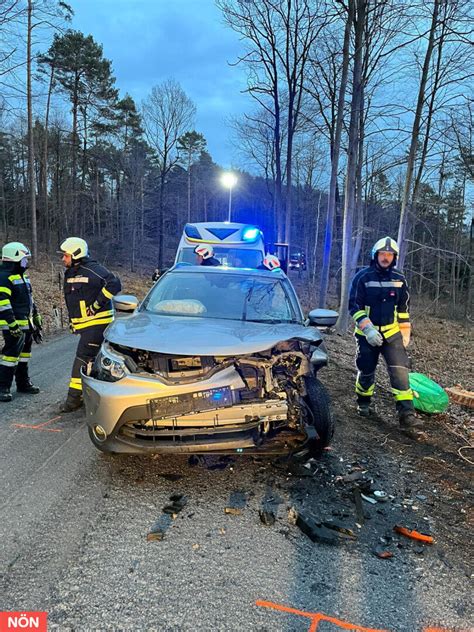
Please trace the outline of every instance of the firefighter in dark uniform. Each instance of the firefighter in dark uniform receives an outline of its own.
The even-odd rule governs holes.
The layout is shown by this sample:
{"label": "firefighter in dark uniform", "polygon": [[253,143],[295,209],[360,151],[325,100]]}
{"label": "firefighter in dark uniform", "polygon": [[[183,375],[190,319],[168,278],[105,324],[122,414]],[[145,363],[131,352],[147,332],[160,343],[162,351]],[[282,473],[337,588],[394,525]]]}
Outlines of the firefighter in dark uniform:
{"label": "firefighter in dark uniform", "polygon": [[68,311],[71,331],[80,335],[80,339],[78,345],[72,371],[67,398],[61,408],[61,412],[71,412],[82,406],[82,384],[80,371],[82,367],[87,367],[88,363],[94,360],[103,341],[103,333],[109,323],[113,321],[114,314],[111,298],[121,290],[120,280],[103,266],[89,257],[87,244],[83,239],[75,237],[69,237],[60,245],[60,251],[63,263],[66,269],[64,280],[64,291],[66,306]]}
{"label": "firefighter in dark uniform", "polygon": [[39,393],[39,388],[33,385],[28,375],[28,363],[31,356],[32,341],[34,336],[37,342],[41,342],[42,317],[38,312],[33,300],[30,279],[27,271],[28,259],[31,255],[29,249],[23,244],[19,242],[9,242],[2,249],[2,262],[0,266],[0,326],[4,339],[4,344],[0,358],[0,402],[8,402],[13,399],[10,390],[15,377],[18,392],[33,394]]}
{"label": "firefighter in dark uniform", "polygon": [[370,404],[374,391],[375,373],[380,354],[384,357],[387,367],[401,428],[409,434],[417,434],[422,422],[414,414],[413,393],[409,385],[409,360],[406,349],[410,341],[409,294],[406,280],[403,274],[395,268],[399,248],[396,242],[388,236],[376,242],[371,252],[371,264],[357,273],[352,281],[349,300],[349,311],[356,325],[355,336],[358,346],[356,361],[358,371],[355,389],[357,396],[359,415],[367,417],[373,413]]}
{"label": "firefighter in dark uniform", "polygon": [[214,257],[214,250],[212,246],[207,244],[197,245],[194,251],[197,256],[197,265],[208,266],[221,266],[220,261]]}

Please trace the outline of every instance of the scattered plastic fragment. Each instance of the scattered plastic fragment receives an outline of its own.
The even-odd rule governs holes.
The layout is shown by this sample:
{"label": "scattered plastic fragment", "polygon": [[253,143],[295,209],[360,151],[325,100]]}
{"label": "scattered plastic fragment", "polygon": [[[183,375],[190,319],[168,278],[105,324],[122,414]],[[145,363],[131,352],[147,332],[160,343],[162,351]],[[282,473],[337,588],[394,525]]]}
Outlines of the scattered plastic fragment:
{"label": "scattered plastic fragment", "polygon": [[270,511],[260,510],[259,513],[260,520],[264,525],[268,526],[272,526],[275,522],[275,515],[274,513]]}
{"label": "scattered plastic fragment", "polygon": [[156,531],[150,531],[147,535],[146,537],[147,541],[161,541],[164,539],[164,535],[163,531],[159,530]]}
{"label": "scattered plastic fragment", "polygon": [[391,551],[384,549],[380,547],[376,547],[373,551],[373,554],[380,559],[389,559],[393,557],[394,557],[394,555]]}
{"label": "scattered plastic fragment", "polygon": [[317,522],[311,518],[298,513],[293,507],[289,513],[288,518],[291,523],[295,525],[314,542],[333,545],[341,544],[346,541],[351,541],[357,538],[352,531],[334,523],[329,522]]}
{"label": "scattered plastic fragment", "polygon": [[361,494],[361,498],[367,502],[371,504],[375,504],[378,502],[375,499],[370,497],[363,494]]}
{"label": "scattered plastic fragment", "polygon": [[411,530],[405,527],[398,525],[394,525],[394,531],[409,538],[422,542],[426,544],[434,544],[434,538],[429,535],[421,533],[415,530]]}
{"label": "scattered plastic fragment", "polygon": [[236,515],[240,515],[242,512],[242,510],[238,508],[232,507],[226,507],[224,508],[224,512],[225,514]]}

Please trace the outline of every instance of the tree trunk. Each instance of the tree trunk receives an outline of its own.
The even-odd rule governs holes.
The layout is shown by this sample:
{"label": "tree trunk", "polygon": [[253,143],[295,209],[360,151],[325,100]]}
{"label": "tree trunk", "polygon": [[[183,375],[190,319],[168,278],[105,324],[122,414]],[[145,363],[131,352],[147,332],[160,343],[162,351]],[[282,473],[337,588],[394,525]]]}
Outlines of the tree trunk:
{"label": "tree trunk", "polygon": [[342,69],[338,98],[336,124],[335,129],[334,142],[331,154],[331,172],[327,208],[327,215],[324,240],[320,290],[319,299],[319,306],[325,308],[327,301],[327,296],[329,280],[329,276],[336,204],[337,177],[338,173],[341,138],[344,118],[344,107],[348,76],[350,49],[350,39],[354,8],[353,0],[349,0],[348,11],[344,34]]}
{"label": "tree trunk", "polygon": [[27,106],[28,128],[28,176],[30,200],[31,234],[31,242],[33,261],[36,264],[38,255],[37,230],[36,203],[35,161],[33,129],[32,94],[31,68],[32,42],[32,18],[33,4],[32,0],[28,0],[28,8],[27,13],[28,17],[27,36]]}
{"label": "tree trunk", "polygon": [[412,130],[410,147],[402,201],[398,237],[398,243],[400,248],[400,252],[397,264],[400,269],[403,269],[406,255],[406,245],[405,240],[407,228],[412,186],[412,182],[415,164],[423,110],[425,102],[425,95],[430,66],[431,59],[435,42],[435,35],[438,24],[438,19],[439,7],[442,0],[433,0],[433,11],[428,43],[424,61],[418,94],[415,116]]}
{"label": "tree trunk", "polygon": [[345,192],[343,226],[343,235],[341,277],[341,288],[339,312],[339,316],[336,327],[339,332],[346,332],[348,324],[348,305],[351,263],[353,215],[356,203],[356,176],[358,157],[360,114],[360,110],[362,103],[362,56],[364,41],[364,31],[367,0],[356,0],[355,17],[355,30],[354,45],[355,49],[353,67],[353,83],[350,120],[348,138],[348,156]]}

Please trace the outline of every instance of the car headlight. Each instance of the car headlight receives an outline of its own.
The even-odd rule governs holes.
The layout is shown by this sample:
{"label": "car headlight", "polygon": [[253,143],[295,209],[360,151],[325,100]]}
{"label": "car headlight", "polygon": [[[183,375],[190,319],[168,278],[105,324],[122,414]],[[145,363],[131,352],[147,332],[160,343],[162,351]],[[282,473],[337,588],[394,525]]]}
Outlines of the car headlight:
{"label": "car headlight", "polygon": [[126,371],[124,359],[112,352],[105,343],[102,347],[96,359],[95,366],[98,378],[107,381],[117,381],[125,377]]}

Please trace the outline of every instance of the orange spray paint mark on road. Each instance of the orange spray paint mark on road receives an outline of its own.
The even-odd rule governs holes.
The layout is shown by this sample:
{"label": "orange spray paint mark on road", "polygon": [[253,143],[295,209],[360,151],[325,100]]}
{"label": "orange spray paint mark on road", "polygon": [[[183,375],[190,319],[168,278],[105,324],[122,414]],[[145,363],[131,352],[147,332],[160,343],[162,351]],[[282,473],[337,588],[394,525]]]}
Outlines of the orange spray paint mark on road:
{"label": "orange spray paint mark on road", "polygon": [[12,427],[25,429],[29,429],[50,432],[62,432],[62,429],[45,428],[47,425],[56,421],[61,418],[61,416],[57,416],[40,424],[33,425],[29,424],[13,424]]}
{"label": "orange spray paint mark on road", "polygon": [[324,621],[332,623],[341,629],[362,632],[388,632],[388,630],[377,629],[364,627],[359,625],[340,620],[318,612],[317,613],[307,612],[299,610],[271,602],[259,600],[256,603],[257,606],[274,609],[280,611],[308,618],[311,622],[308,632],[317,632],[320,621]]}

